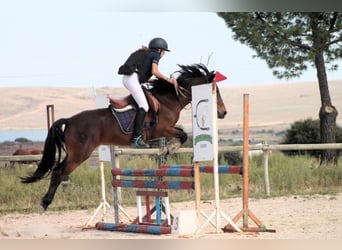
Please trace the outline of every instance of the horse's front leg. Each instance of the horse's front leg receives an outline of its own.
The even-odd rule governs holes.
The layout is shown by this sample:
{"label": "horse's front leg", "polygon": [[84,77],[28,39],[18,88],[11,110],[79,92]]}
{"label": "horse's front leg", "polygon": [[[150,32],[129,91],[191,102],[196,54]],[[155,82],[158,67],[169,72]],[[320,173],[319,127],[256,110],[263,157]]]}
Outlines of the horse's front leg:
{"label": "horse's front leg", "polygon": [[186,141],[188,137],[186,133],[182,129],[178,127],[174,127],[174,132],[173,130],[174,135],[173,138],[168,141],[166,145],[167,149],[167,154],[174,154]]}

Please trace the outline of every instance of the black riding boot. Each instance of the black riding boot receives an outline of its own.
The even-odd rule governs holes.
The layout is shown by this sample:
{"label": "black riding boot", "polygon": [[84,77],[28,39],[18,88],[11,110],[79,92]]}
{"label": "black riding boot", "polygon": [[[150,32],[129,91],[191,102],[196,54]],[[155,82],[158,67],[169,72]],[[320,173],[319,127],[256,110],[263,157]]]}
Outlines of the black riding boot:
{"label": "black riding boot", "polygon": [[139,108],[136,115],[134,129],[132,141],[132,146],[138,148],[148,148],[150,147],[149,144],[145,143],[142,136],[142,132],[143,124],[146,113],[144,109],[143,108]]}

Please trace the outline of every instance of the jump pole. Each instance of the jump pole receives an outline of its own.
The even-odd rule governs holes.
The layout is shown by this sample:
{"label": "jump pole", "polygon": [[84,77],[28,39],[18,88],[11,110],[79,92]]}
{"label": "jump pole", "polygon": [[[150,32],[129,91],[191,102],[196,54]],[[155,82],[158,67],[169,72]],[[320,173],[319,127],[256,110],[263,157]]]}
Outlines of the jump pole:
{"label": "jump pole", "polygon": [[[243,226],[242,231],[253,231],[248,225],[248,218],[252,219],[258,227],[259,229],[264,230],[266,229],[262,223],[252,212],[249,208],[249,158],[248,154],[249,148],[249,94],[245,93],[243,96],[243,167],[244,171],[243,178],[243,208],[240,213],[242,214]],[[237,217],[233,218],[233,221],[237,221],[240,216],[238,213]]]}
{"label": "jump pole", "polygon": [[[243,212],[242,210],[243,216],[243,228],[248,228],[248,218],[250,213],[248,205],[249,191],[249,158],[248,154],[249,148],[249,94],[244,94],[243,97],[243,166],[244,170],[243,181]],[[257,225],[260,222],[258,221]]]}
{"label": "jump pole", "polygon": [[[194,157],[194,169],[196,193],[195,192],[196,205],[196,209],[199,223],[200,219],[199,214],[203,215],[208,219],[196,229],[195,234],[198,234],[209,222],[215,225],[216,233],[219,233],[221,229],[221,216],[225,218],[236,231],[241,232],[240,228],[226,215],[220,209],[219,187],[218,164],[218,143],[217,118],[216,119],[217,110],[216,81],[206,84],[195,86],[192,87],[193,99],[193,123]],[[200,192],[199,163],[201,161],[207,161],[212,159],[213,163],[213,172],[215,200],[215,207],[213,212],[207,217],[200,208]],[[213,219],[215,216],[215,224],[212,219]]]}

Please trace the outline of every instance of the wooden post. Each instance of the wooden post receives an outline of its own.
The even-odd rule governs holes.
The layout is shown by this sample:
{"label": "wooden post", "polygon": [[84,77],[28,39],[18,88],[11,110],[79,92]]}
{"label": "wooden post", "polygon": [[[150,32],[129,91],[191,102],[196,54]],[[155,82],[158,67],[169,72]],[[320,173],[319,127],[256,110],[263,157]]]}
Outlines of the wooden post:
{"label": "wooden post", "polygon": [[195,194],[195,203],[196,211],[198,222],[200,222],[201,214],[201,203],[200,205],[201,199],[201,194],[200,181],[200,177],[199,162],[197,161],[195,161],[194,166],[194,176]]}
{"label": "wooden post", "polygon": [[249,147],[249,95],[244,93],[243,98],[243,174],[243,224],[243,228],[248,228],[248,207],[249,187],[249,159],[248,155]]}
{"label": "wooden post", "polygon": [[[267,229],[262,223],[252,212],[249,208],[248,199],[249,201],[249,160],[248,156],[249,146],[249,94],[244,94],[243,97],[243,185],[242,210],[232,219],[236,223],[242,216],[243,227],[242,225],[242,230],[246,232],[246,231],[255,232],[276,232],[272,229]],[[251,218],[254,223],[259,227],[256,228],[252,228],[248,226],[248,218]],[[233,231],[232,225],[227,224],[224,229],[225,232],[236,231],[235,227]]]}

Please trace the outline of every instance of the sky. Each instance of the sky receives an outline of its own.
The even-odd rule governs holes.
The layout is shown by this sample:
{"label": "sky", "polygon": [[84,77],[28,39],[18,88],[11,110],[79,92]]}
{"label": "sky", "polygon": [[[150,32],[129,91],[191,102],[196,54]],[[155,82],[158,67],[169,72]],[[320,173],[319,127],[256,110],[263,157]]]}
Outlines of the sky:
{"label": "sky", "polygon": [[[15,1],[3,1],[0,6],[0,87],[28,86],[95,87],[122,87],[121,76],[117,74],[118,67],[126,60],[130,53],[143,45],[147,45],[150,40],[155,37],[164,37],[167,41],[171,52],[167,52],[160,62],[160,69],[164,74],[168,75],[179,69],[177,64],[205,63],[210,70],[216,70],[229,77],[221,84],[226,85],[274,84],[288,82],[276,78],[263,60],[253,58],[254,52],[248,47],[233,39],[233,35],[222,19],[213,12],[198,12],[194,11],[182,12],[131,12],[114,11],[104,8],[70,8],[66,5],[62,6],[49,5],[50,1],[38,5],[23,1],[24,5],[17,6]],[[302,77],[290,80],[294,82],[317,81],[315,69],[313,68],[304,73]],[[328,80],[342,79],[342,70],[334,73],[328,72]]]}

